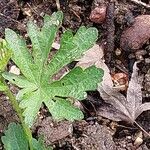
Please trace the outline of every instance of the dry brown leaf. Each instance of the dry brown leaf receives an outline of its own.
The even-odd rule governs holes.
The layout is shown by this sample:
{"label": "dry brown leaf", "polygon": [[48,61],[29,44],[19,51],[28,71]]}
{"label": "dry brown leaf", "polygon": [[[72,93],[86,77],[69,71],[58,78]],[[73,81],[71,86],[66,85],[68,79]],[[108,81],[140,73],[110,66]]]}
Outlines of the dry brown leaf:
{"label": "dry brown leaf", "polygon": [[[125,96],[111,87],[110,87],[105,84],[99,87],[98,91],[99,91],[101,96],[105,101],[106,103],[111,104],[111,108],[108,104],[106,112],[107,111],[109,112],[105,113],[102,111],[107,107],[103,106],[104,108],[100,108],[99,111],[104,117],[117,121],[118,120],[122,120],[127,121],[131,123],[135,122],[136,118],[144,111],[150,110],[150,103],[146,103],[142,104],[142,96],[141,85],[142,77],[139,77],[138,74],[138,70],[136,64],[138,63],[135,63],[133,67],[133,71],[131,79],[129,83],[129,86],[127,90],[127,98],[125,98]],[[113,114],[111,113],[116,114],[116,110],[119,111],[120,115],[111,115]],[[113,107],[114,109],[114,110],[112,109]]]}
{"label": "dry brown leaf", "polygon": [[100,46],[97,44],[95,44],[92,48],[85,52],[82,58],[78,60],[79,62],[78,61],[77,66],[79,66],[83,68],[87,68],[93,65],[94,65],[98,68],[100,68],[104,70],[104,74],[102,84],[101,82],[102,86],[104,84],[111,86],[109,87],[113,87],[113,83],[111,78],[110,71],[105,63],[103,50],[102,46]]}
{"label": "dry brown leaf", "polygon": [[103,57],[104,56],[102,47],[101,47],[97,44],[95,44],[92,48],[85,52],[82,58],[77,61],[79,61],[77,65],[78,66],[85,68],[89,67],[95,64],[95,65],[99,62],[104,60],[102,59]]}
{"label": "dry brown leaf", "polygon": [[138,63],[135,63],[133,67],[133,71],[131,79],[129,83],[129,86],[127,90],[127,98],[116,89],[113,86],[112,78],[111,77],[110,72],[103,58],[104,54],[103,53],[103,48],[96,44],[86,52],[85,52],[82,58],[78,60],[77,66],[79,66],[85,68],[89,67],[95,64],[97,68],[101,68],[104,70],[104,74],[102,83],[99,85],[98,90],[99,91],[101,96],[106,103],[106,105],[101,106],[98,111],[100,111],[97,113],[104,117],[108,118],[112,120],[119,121],[123,120],[128,122],[133,123],[138,116],[144,111],[150,110],[150,103],[146,103],[142,104],[142,94],[141,87],[142,77],[138,77],[138,69],[136,65]]}

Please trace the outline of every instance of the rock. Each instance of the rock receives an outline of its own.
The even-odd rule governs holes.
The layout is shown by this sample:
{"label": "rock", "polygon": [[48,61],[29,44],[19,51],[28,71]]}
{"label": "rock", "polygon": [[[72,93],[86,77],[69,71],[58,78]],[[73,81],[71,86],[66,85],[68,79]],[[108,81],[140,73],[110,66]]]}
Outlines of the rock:
{"label": "rock", "polygon": [[144,44],[149,40],[150,36],[150,15],[141,15],[135,18],[135,22],[130,27],[125,29],[122,34],[121,37],[120,42],[120,46],[123,50],[128,51],[132,50],[135,51],[138,49],[140,49],[143,45]]}
{"label": "rock", "polygon": [[16,75],[20,75],[20,69],[14,65],[12,66],[11,67],[9,72],[15,74]]}
{"label": "rock", "polygon": [[135,141],[134,140],[134,144],[137,148],[138,147],[143,143],[143,135],[141,130],[139,133],[137,133]]}
{"label": "rock", "polygon": [[100,24],[104,22],[106,17],[106,6],[99,6],[95,8],[91,11],[90,18],[90,20],[95,23],[99,23]]}

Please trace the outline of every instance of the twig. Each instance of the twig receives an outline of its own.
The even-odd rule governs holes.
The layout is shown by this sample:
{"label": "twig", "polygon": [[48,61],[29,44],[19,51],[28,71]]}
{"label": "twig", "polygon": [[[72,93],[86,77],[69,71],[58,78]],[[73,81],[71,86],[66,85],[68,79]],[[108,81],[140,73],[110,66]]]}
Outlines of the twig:
{"label": "twig", "polygon": [[[33,12],[38,16],[40,16],[37,11],[33,8],[31,6],[28,2],[27,4],[30,8],[32,11]],[[42,16],[41,15],[41,17],[42,17]]]}
{"label": "twig", "polygon": [[81,19],[79,15],[72,9],[71,10],[74,14],[79,20],[80,23],[81,21]]}
{"label": "twig", "polygon": [[138,129],[138,127],[134,127],[133,129],[133,127],[129,127],[122,125],[117,125],[115,126],[120,127],[132,130],[134,129]]}
{"label": "twig", "polygon": [[56,5],[58,10],[60,10],[60,4],[59,0],[56,0]]}
{"label": "twig", "polygon": [[133,122],[146,134],[150,137],[150,135],[140,124],[135,121]]}
{"label": "twig", "polygon": [[138,0],[131,0],[131,2],[136,3],[134,4],[140,5],[148,9],[150,9],[150,5]]}
{"label": "twig", "polygon": [[107,41],[105,54],[104,58],[105,56],[105,61],[109,68],[111,68],[110,64],[112,64],[113,57],[114,47],[114,34],[115,30],[114,19],[114,15],[115,5],[112,1],[111,3],[109,3],[107,7],[106,18],[107,35],[107,39],[106,39]]}

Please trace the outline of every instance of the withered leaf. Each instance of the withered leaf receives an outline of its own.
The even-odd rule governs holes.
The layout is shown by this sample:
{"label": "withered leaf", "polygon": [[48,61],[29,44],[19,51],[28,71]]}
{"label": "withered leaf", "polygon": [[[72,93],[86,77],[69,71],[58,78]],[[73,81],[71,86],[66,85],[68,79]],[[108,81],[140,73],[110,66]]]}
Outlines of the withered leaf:
{"label": "withered leaf", "polygon": [[133,71],[131,79],[129,83],[129,86],[127,90],[127,97],[126,97],[118,91],[119,90],[115,88],[114,89],[112,80],[109,69],[108,68],[103,57],[104,56],[102,47],[98,45],[94,45],[93,47],[86,52],[85,52],[83,57],[82,58],[77,61],[79,61],[77,65],[81,67],[86,68],[90,66],[95,64],[96,67],[101,68],[105,71],[104,72],[103,80],[98,88],[98,92],[99,91],[101,96],[106,103],[100,107],[99,108],[97,114],[115,121],[126,121],[132,123],[133,123],[140,114],[144,111],[150,110],[150,103],[142,103],[142,96],[141,85],[142,79],[143,77],[138,76],[138,69],[136,65],[138,63],[135,63],[133,67]]}
{"label": "withered leaf", "polygon": [[[109,104],[110,105],[104,106],[102,106],[99,110],[99,114],[103,116],[104,117],[117,121],[121,121],[122,120],[127,121],[131,123],[133,123],[140,114],[144,111],[150,110],[150,103],[142,103],[142,94],[141,87],[142,77],[138,76],[138,69],[136,65],[138,63],[135,63],[133,67],[133,71],[131,79],[129,83],[129,86],[127,90],[127,97],[126,97],[118,91],[115,89],[104,84],[98,89],[102,98],[103,98],[105,102]],[[116,110],[119,114],[119,115],[117,114],[116,116]]]}
{"label": "withered leaf", "polygon": [[87,68],[93,65],[94,65],[98,68],[100,68],[104,70],[104,72],[103,81],[101,83],[102,85],[105,84],[110,86],[111,88],[113,85],[113,83],[111,78],[110,71],[105,63],[103,50],[103,46],[99,46],[98,44],[95,44],[93,47],[84,53],[83,57],[78,60],[77,66],[79,66],[83,68]]}

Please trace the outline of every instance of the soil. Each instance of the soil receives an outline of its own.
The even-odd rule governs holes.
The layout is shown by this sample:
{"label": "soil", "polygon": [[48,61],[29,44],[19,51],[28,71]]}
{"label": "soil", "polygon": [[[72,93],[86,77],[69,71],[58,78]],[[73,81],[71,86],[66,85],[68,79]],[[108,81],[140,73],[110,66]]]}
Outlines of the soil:
{"label": "soil", "polygon": [[[133,3],[129,0],[115,0],[111,2],[107,0],[60,0],[60,8],[64,14],[64,18],[62,28],[60,29],[60,33],[65,29],[69,28],[76,32],[81,25],[87,26],[88,27],[93,26],[97,28],[99,32],[99,38],[97,43],[105,46],[105,55],[106,63],[109,67],[111,73],[124,72],[130,76],[132,72],[132,66],[135,61],[140,59],[141,63],[139,64],[140,74],[144,74],[143,89],[143,102],[150,102],[150,46],[148,40],[141,48],[142,51],[129,49],[127,51],[120,48],[120,40],[123,30],[131,26],[134,22],[134,18],[140,15],[150,15],[150,9],[139,4]],[[38,138],[38,137],[43,134],[46,145],[51,145],[56,150],[123,150],[146,150],[150,149],[150,138],[145,135],[136,125],[131,125],[124,122],[115,122],[101,116],[98,112],[98,107],[105,104],[97,91],[88,92],[88,97],[82,103],[85,116],[84,120],[71,123],[67,121],[55,122],[51,117],[44,105],[42,107],[39,113],[39,116],[35,124],[32,129],[34,137]],[[4,39],[4,32],[5,28],[10,28],[21,34],[26,38],[26,25],[29,19],[36,21],[38,25],[42,24],[44,14],[51,14],[57,10],[56,0],[0,0],[0,37]],[[19,121],[18,118],[7,99],[7,97],[0,93],[0,136],[2,136],[4,131],[10,122]],[[107,10],[106,15],[106,19],[99,23],[90,20],[90,13],[96,6],[106,6]],[[137,119],[137,122],[148,132],[150,133],[150,111],[142,113]],[[142,133],[142,142],[137,144],[137,137]],[[16,87],[10,87],[15,94],[17,90]],[[148,0],[142,0],[146,5],[150,5]],[[4,149],[2,144],[0,141],[0,150]],[[9,69],[13,65],[11,61],[8,67]],[[137,52],[141,57],[137,57]],[[144,51],[144,55],[141,53]],[[118,55],[118,50],[120,54]]]}

